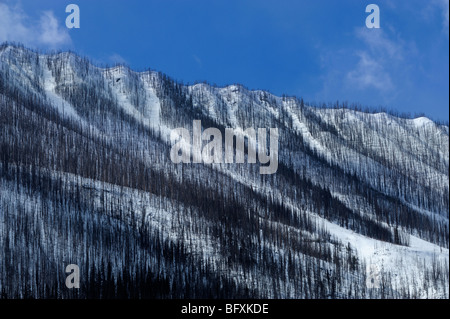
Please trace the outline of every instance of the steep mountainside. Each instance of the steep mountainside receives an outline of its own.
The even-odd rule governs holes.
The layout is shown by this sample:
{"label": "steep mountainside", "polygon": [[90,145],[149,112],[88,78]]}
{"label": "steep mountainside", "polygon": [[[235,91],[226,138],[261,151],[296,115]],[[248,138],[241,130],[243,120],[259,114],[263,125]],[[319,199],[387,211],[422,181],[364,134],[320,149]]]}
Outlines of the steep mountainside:
{"label": "steep mountainside", "polygon": [[[158,72],[135,72],[123,66],[101,69],[73,53],[39,54],[19,46],[3,44],[0,48],[0,290],[1,297],[16,298],[30,297],[87,298],[96,297],[165,298],[244,297],[267,298],[449,298],[449,127],[423,117],[412,119],[381,113],[365,112],[339,104],[329,108],[313,107],[294,97],[278,97],[263,91],[251,91],[240,85],[216,87],[207,84],[183,85]],[[201,120],[203,129],[217,127],[225,138],[225,129],[278,128],[278,168],[275,174],[260,175],[260,163],[234,163],[173,163],[170,158],[172,129],[182,127],[192,132],[193,120]],[[81,289],[69,290],[65,285],[65,266],[77,263],[81,272]]]}

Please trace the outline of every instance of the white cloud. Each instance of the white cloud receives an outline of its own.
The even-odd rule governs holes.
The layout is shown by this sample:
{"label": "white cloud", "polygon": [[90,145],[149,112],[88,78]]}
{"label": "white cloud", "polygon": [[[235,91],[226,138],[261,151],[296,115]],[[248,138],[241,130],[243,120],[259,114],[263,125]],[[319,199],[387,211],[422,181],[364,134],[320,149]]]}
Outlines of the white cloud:
{"label": "white cloud", "polygon": [[0,43],[5,41],[14,42],[19,42],[28,46],[35,46],[53,48],[57,48],[62,45],[70,44],[71,40],[68,31],[64,26],[60,26],[52,11],[46,11],[42,13],[38,21],[32,21],[19,6],[9,6],[3,3],[0,3]]}
{"label": "white cloud", "polygon": [[394,89],[394,86],[391,77],[381,62],[366,52],[358,52],[359,61],[355,69],[351,71],[347,74],[347,80],[352,84],[350,85],[355,86],[361,89],[371,88],[375,88],[381,91],[389,91]]}
{"label": "white cloud", "polygon": [[443,23],[443,27],[447,34],[449,33],[449,0],[435,0],[435,1],[442,11]]}
{"label": "white cloud", "polygon": [[117,53],[113,53],[108,59],[111,63],[116,64],[121,64],[125,65],[128,64],[128,63],[125,58],[124,58],[118,54]]}
{"label": "white cloud", "polygon": [[346,78],[349,86],[364,89],[374,88],[384,92],[394,90],[395,86],[390,73],[395,67],[401,63],[404,57],[404,45],[400,38],[394,41],[387,37],[383,29],[374,30],[365,28],[360,28],[356,30],[356,37],[365,44],[365,50],[358,51],[356,54],[358,61],[355,67],[347,73]]}
{"label": "white cloud", "polygon": [[193,58],[199,67],[202,68],[202,61],[198,56],[194,54],[195,55],[192,55]]}
{"label": "white cloud", "polygon": [[59,27],[58,22],[54,15],[52,11],[45,11],[40,18],[40,31],[41,31],[39,39],[43,43],[52,46],[69,43],[70,41],[70,37],[66,28],[64,27]]}
{"label": "white cloud", "polygon": [[356,29],[356,37],[361,40],[366,44],[369,51],[374,54],[379,55],[383,55],[384,58],[388,57],[389,58],[397,60],[401,60],[403,57],[403,44],[400,38],[395,40],[397,41],[393,41],[387,37],[386,33],[381,29],[376,30],[363,27]]}
{"label": "white cloud", "polygon": [[421,17],[428,23],[435,23],[439,19],[438,16],[440,16],[442,26],[444,34],[449,35],[449,0],[432,0],[427,2],[427,5],[421,9]]}

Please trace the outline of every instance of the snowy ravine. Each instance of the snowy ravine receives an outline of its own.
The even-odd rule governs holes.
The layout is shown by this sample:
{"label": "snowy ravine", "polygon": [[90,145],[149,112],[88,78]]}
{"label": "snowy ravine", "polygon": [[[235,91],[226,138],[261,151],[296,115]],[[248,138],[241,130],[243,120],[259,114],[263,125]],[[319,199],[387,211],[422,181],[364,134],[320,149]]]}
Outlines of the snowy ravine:
{"label": "snowy ravine", "polygon": [[[449,126],[424,117],[408,118],[382,112],[364,112],[356,107],[338,104],[325,108],[308,105],[301,98],[274,95],[264,91],[251,91],[239,84],[217,87],[205,83],[184,85],[156,71],[135,72],[121,65],[102,69],[73,53],[39,54],[18,45],[2,44],[0,53],[0,298],[415,298],[449,298]],[[278,128],[278,171],[271,175],[260,175],[260,163],[228,164],[174,164],[170,158],[172,128],[185,128],[192,133],[193,120],[201,120],[203,130],[210,127],[218,128],[224,137],[225,128],[233,128],[239,136],[246,128]],[[82,276],[80,289],[76,291],[65,288],[65,267],[69,264],[78,264]]]}

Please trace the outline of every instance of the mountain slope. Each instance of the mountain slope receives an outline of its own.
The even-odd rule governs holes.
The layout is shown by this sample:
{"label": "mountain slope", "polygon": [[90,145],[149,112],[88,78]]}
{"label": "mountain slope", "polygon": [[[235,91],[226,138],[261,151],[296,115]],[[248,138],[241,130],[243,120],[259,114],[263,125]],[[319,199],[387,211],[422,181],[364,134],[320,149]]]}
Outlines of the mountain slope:
{"label": "mountain slope", "polygon": [[[19,46],[1,45],[0,50],[0,148],[1,152],[0,239],[1,244],[0,289],[3,297],[92,297],[175,298],[194,297],[351,298],[383,297],[398,298],[448,297],[449,128],[425,118],[409,119],[382,113],[368,113],[337,105],[333,108],[314,108],[293,97],[278,97],[263,91],[250,91],[238,84],[220,88],[206,84],[182,85],[163,74],[152,71],[137,73],[123,66],[101,69],[72,53],[42,55]],[[180,126],[192,131],[193,120],[201,120],[203,128],[216,127],[224,134],[225,128],[279,128],[278,171],[271,175],[259,175],[259,164],[175,164],[170,161],[171,130]],[[81,290],[71,291],[64,286],[64,266],[71,263],[79,265],[83,275]],[[367,284],[375,270],[376,285]]]}

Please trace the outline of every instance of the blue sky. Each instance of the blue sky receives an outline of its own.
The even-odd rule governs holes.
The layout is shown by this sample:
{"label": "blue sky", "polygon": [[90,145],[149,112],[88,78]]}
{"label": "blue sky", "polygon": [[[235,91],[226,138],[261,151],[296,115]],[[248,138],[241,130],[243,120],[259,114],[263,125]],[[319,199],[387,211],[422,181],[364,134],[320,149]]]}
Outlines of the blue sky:
{"label": "blue sky", "polygon": [[[155,69],[186,83],[204,81],[221,86],[234,83],[240,83],[251,89],[265,89],[275,94],[295,95],[316,103],[340,101],[357,102],[364,106],[383,107],[400,112],[423,113],[436,120],[449,121],[449,47],[448,0],[405,0],[391,1],[331,0],[309,1],[230,0],[224,1],[204,0],[152,1],[130,0],[71,0],[67,1],[33,0],[0,0],[0,42],[7,41],[21,42],[30,47],[45,50],[70,49],[89,58],[96,64],[125,63],[135,70]],[[81,28],[68,30],[65,26],[65,7],[71,3],[78,4],[81,12]],[[365,6],[371,3],[380,7],[381,29],[367,29]]]}

